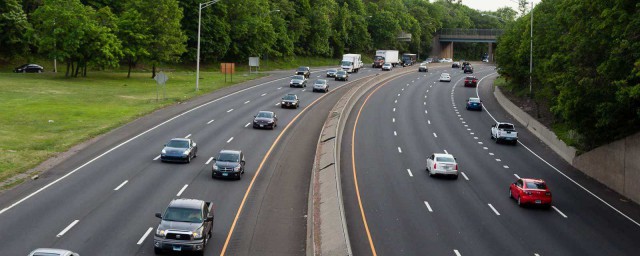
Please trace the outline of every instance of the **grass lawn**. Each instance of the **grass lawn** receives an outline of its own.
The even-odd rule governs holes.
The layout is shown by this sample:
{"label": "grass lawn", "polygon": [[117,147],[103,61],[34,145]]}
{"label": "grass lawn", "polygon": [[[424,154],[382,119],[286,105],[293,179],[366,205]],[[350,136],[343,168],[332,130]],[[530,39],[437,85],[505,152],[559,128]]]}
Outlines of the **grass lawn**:
{"label": "grass lawn", "polygon": [[[189,71],[167,72],[166,100],[156,101],[157,86],[150,73],[133,73],[130,79],[126,79],[126,72],[89,72],[87,78],[65,78],[62,68],[58,73],[26,74],[0,73],[0,119],[0,182],[34,167],[49,158],[79,143],[127,123],[156,109],[231,85],[231,82],[225,82],[223,74],[211,72],[201,72],[200,92],[195,93],[195,72]],[[238,83],[262,76],[256,74],[244,76],[242,72],[234,75],[233,82]]]}

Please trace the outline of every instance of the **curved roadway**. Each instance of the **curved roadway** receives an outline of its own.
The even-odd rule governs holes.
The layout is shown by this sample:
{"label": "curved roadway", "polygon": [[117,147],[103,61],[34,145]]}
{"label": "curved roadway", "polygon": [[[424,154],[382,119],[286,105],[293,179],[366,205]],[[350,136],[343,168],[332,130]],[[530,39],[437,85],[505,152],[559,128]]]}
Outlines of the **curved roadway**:
{"label": "curved roadway", "polygon": [[[343,194],[351,244],[354,255],[614,255],[637,255],[640,238],[640,209],[637,204],[623,202],[619,196],[575,170],[507,115],[494,99],[490,85],[496,75],[492,66],[477,64],[474,75],[482,79],[478,89],[463,87],[465,75],[460,70],[446,67],[430,68],[429,73],[412,73],[375,87],[356,104],[343,135],[341,157]],[[519,177],[545,178],[553,193],[553,209],[519,208],[513,200],[508,198],[508,186]],[[448,152],[456,157],[462,174],[458,180],[428,176],[425,170],[427,157],[433,152]],[[495,119],[515,123],[521,141],[517,146],[497,144],[490,138],[490,127]],[[467,111],[465,107],[466,99],[480,95],[484,102],[485,111]],[[438,82],[441,72],[451,72],[452,83]]]}

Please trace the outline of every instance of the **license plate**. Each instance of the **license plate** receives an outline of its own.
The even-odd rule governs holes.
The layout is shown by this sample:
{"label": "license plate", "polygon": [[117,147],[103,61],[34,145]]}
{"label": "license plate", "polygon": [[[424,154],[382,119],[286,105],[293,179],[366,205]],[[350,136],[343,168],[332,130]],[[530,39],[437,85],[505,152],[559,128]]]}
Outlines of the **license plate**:
{"label": "license plate", "polygon": [[535,200],[536,205],[537,204],[541,204],[541,200]]}
{"label": "license plate", "polygon": [[174,251],[181,251],[181,246],[178,246],[174,245],[173,248]]}
{"label": "license plate", "polygon": [[265,126],[261,124],[260,127],[264,127]]}
{"label": "license plate", "polygon": [[222,176],[228,176],[228,173],[222,173]]}

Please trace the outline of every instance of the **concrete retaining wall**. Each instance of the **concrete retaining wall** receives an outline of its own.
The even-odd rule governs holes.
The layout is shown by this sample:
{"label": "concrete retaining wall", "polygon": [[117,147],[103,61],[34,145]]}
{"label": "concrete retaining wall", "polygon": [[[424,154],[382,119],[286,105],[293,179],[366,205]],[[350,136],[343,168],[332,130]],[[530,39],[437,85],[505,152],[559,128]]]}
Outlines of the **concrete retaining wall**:
{"label": "concrete retaining wall", "polygon": [[573,165],[584,173],[606,185],[610,188],[636,202],[640,203],[640,167],[640,132],[636,134],[600,147],[576,157],[573,161]]}
{"label": "concrete retaining wall", "polygon": [[595,149],[577,156],[575,148],[568,146],[563,142],[551,131],[507,99],[500,91],[499,87],[495,87],[494,95],[501,106],[519,122],[538,138],[541,140],[565,160],[584,173],[604,184],[613,190],[630,199],[637,203],[640,203],[640,170],[640,133],[628,137],[599,147]]}

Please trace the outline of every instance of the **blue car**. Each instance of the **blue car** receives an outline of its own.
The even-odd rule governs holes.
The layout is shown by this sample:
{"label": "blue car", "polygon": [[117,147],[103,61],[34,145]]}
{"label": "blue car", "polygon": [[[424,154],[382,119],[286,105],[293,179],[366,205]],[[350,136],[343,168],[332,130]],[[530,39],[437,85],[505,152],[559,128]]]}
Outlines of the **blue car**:
{"label": "blue car", "polygon": [[475,110],[482,111],[482,102],[479,98],[475,98],[471,97],[472,98],[469,98],[466,105],[466,109],[469,110]]}
{"label": "blue car", "polygon": [[192,158],[197,157],[197,147],[196,143],[192,140],[187,138],[174,138],[169,141],[162,150],[161,153],[160,158],[162,162],[183,162],[190,163]]}

